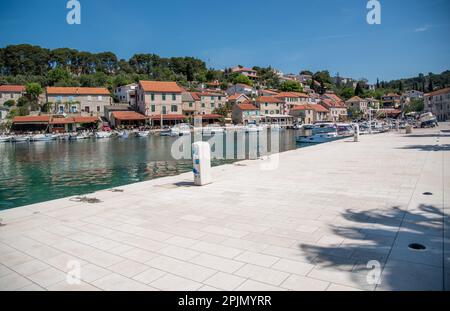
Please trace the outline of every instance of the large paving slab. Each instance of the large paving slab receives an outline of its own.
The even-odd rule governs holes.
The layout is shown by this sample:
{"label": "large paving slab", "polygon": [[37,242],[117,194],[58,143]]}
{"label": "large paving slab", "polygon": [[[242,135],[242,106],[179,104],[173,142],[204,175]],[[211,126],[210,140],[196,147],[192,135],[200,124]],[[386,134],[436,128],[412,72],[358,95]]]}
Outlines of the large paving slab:
{"label": "large paving slab", "polygon": [[[213,168],[214,183],[203,187],[193,187],[191,173],[121,187],[119,191],[106,190],[88,195],[101,201],[97,203],[79,203],[71,197],[0,212],[0,290],[298,290],[448,290],[450,256],[449,251],[448,210],[450,203],[450,126],[444,122],[439,129],[415,130],[413,135],[393,133],[362,137],[358,144],[350,139],[283,153],[277,158],[244,162]],[[408,247],[414,243],[425,245],[426,250],[413,250]],[[81,276],[81,281],[72,285],[74,276]]]}

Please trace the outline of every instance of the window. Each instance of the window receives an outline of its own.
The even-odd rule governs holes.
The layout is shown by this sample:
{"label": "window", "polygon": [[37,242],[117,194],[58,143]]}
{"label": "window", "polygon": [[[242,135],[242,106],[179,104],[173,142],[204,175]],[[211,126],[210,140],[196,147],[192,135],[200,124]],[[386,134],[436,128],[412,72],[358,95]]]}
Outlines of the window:
{"label": "window", "polygon": [[167,110],[166,106],[162,106],[162,113],[163,115],[167,114]]}
{"label": "window", "polygon": [[71,106],[71,112],[73,113],[77,113],[77,107],[75,106]]}
{"label": "window", "polygon": [[155,94],[151,94],[151,101],[154,101],[155,99]]}
{"label": "window", "polygon": [[57,96],[56,99],[57,102],[62,102],[62,96]]}
{"label": "window", "polygon": [[202,103],[201,106],[203,108],[205,108],[205,103]]}
{"label": "window", "polygon": [[214,96],[211,96],[211,101],[214,101],[215,100]]}
{"label": "window", "polygon": [[86,106],[84,110],[85,110],[86,113],[89,113],[90,111],[90,110],[89,106]]}
{"label": "window", "polygon": [[166,99],[166,95],[164,93],[162,96],[162,100],[165,101]]}
{"label": "window", "polygon": [[59,106],[59,113],[62,114],[64,113],[64,106]]}
{"label": "window", "polygon": [[176,94],[172,94],[172,101],[176,101]]}
{"label": "window", "polygon": [[215,109],[213,108],[215,108],[215,104],[213,103],[211,103],[211,108]]}
{"label": "window", "polygon": [[189,104],[190,109],[191,108],[193,107],[193,103],[191,101]]}
{"label": "window", "polygon": [[10,98],[13,99],[14,98],[14,94],[10,94]]}
{"label": "window", "polygon": [[155,112],[156,110],[156,106],[155,105],[151,105],[151,112]]}
{"label": "window", "polygon": [[221,95],[220,97],[219,95],[218,100],[221,101],[222,99]]}
{"label": "window", "polygon": [[177,112],[178,110],[178,106],[176,105],[171,105],[171,112]]}
{"label": "window", "polygon": [[97,112],[100,112],[101,108],[100,106],[97,106]]}
{"label": "window", "polygon": [[69,96],[68,99],[69,102],[73,102],[74,98],[73,96]]}
{"label": "window", "polygon": [[102,101],[103,99],[103,97],[102,96],[98,96],[98,101]]}
{"label": "window", "polygon": [[270,113],[269,112],[268,110],[265,110],[265,113],[266,115]]}

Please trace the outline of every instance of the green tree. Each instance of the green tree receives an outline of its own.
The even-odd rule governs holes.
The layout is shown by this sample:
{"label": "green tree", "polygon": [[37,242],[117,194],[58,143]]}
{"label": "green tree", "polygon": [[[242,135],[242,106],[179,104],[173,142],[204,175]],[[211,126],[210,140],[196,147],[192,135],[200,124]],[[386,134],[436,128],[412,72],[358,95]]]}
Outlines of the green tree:
{"label": "green tree", "polygon": [[242,84],[246,84],[250,86],[254,85],[250,78],[244,75],[240,74],[241,75],[237,75],[233,80],[233,83],[236,84],[240,83]]}
{"label": "green tree", "polygon": [[17,102],[17,107],[29,106],[30,104],[30,102],[28,98],[24,96],[23,96],[19,98]]}
{"label": "green tree", "polygon": [[5,101],[3,105],[6,107],[12,107],[16,105],[16,104],[15,100],[11,100],[13,99],[9,100],[6,101],[6,103]]}
{"label": "green tree", "polygon": [[288,92],[303,92],[303,89],[300,83],[296,81],[286,81],[281,85],[280,89],[283,91]]}
{"label": "green tree", "polygon": [[355,96],[355,92],[354,92],[353,88],[351,88],[347,87],[347,88],[342,89],[339,95],[346,100],[350,99],[351,97]]}
{"label": "green tree", "polygon": [[43,93],[43,89],[40,84],[36,83],[30,83],[26,85],[26,94],[29,96],[31,104],[31,108],[34,110],[39,107],[39,96]]}
{"label": "green tree", "polygon": [[362,96],[364,93],[364,91],[360,83],[361,82],[358,82],[355,89],[354,94],[357,96]]}

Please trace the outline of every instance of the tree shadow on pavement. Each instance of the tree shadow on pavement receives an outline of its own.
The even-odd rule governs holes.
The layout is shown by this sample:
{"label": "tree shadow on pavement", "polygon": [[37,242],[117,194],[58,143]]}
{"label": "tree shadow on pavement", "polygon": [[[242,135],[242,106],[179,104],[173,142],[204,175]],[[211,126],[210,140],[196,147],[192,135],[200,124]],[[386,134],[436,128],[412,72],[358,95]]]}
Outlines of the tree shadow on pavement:
{"label": "tree shadow on pavement", "polygon": [[438,152],[441,151],[450,151],[450,144],[446,144],[442,145],[411,145],[400,148],[398,149],[409,150],[428,151]]}
{"label": "tree shadow on pavement", "polygon": [[[444,217],[442,210],[430,205],[421,205],[416,209],[409,211],[397,207],[387,210],[360,211],[346,210],[342,215],[342,219],[330,228],[335,237],[327,244],[304,244],[298,245],[309,262],[316,264],[316,268],[328,272],[326,280],[365,290],[443,290],[443,284],[438,279],[442,280],[443,250],[442,230],[444,220],[448,227],[448,217]],[[409,248],[412,243],[425,244],[427,248],[423,253]],[[421,268],[426,265],[430,265],[430,270]],[[432,274],[431,284],[427,283]],[[397,234],[401,224],[401,234]],[[376,284],[379,279],[382,284]],[[314,277],[314,273],[308,276]],[[379,277],[382,270],[381,280]]]}

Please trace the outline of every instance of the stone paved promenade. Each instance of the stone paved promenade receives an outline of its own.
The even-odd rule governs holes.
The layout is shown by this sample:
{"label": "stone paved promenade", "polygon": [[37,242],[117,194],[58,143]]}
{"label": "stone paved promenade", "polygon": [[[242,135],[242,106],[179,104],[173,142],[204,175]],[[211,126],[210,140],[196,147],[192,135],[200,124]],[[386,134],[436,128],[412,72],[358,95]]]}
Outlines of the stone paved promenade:
{"label": "stone paved promenade", "polygon": [[[361,142],[341,141],[280,154],[280,166],[275,170],[263,170],[265,161],[248,161],[212,169],[216,183],[203,187],[192,187],[190,173],[122,187],[122,191],[101,191],[88,196],[102,201],[96,204],[78,203],[68,198],[0,212],[3,224],[0,228],[0,290],[296,290],[443,290],[448,276],[448,243],[450,236],[447,229],[450,191],[450,125],[442,124],[440,129],[416,130],[413,135],[393,133],[361,137]],[[66,272],[76,269],[76,262],[81,264],[81,285],[68,285]],[[407,247],[414,242],[427,246],[425,251],[412,250]],[[367,269],[368,261],[379,261],[374,263],[375,270]],[[376,285],[377,271],[382,272],[380,284]]]}

